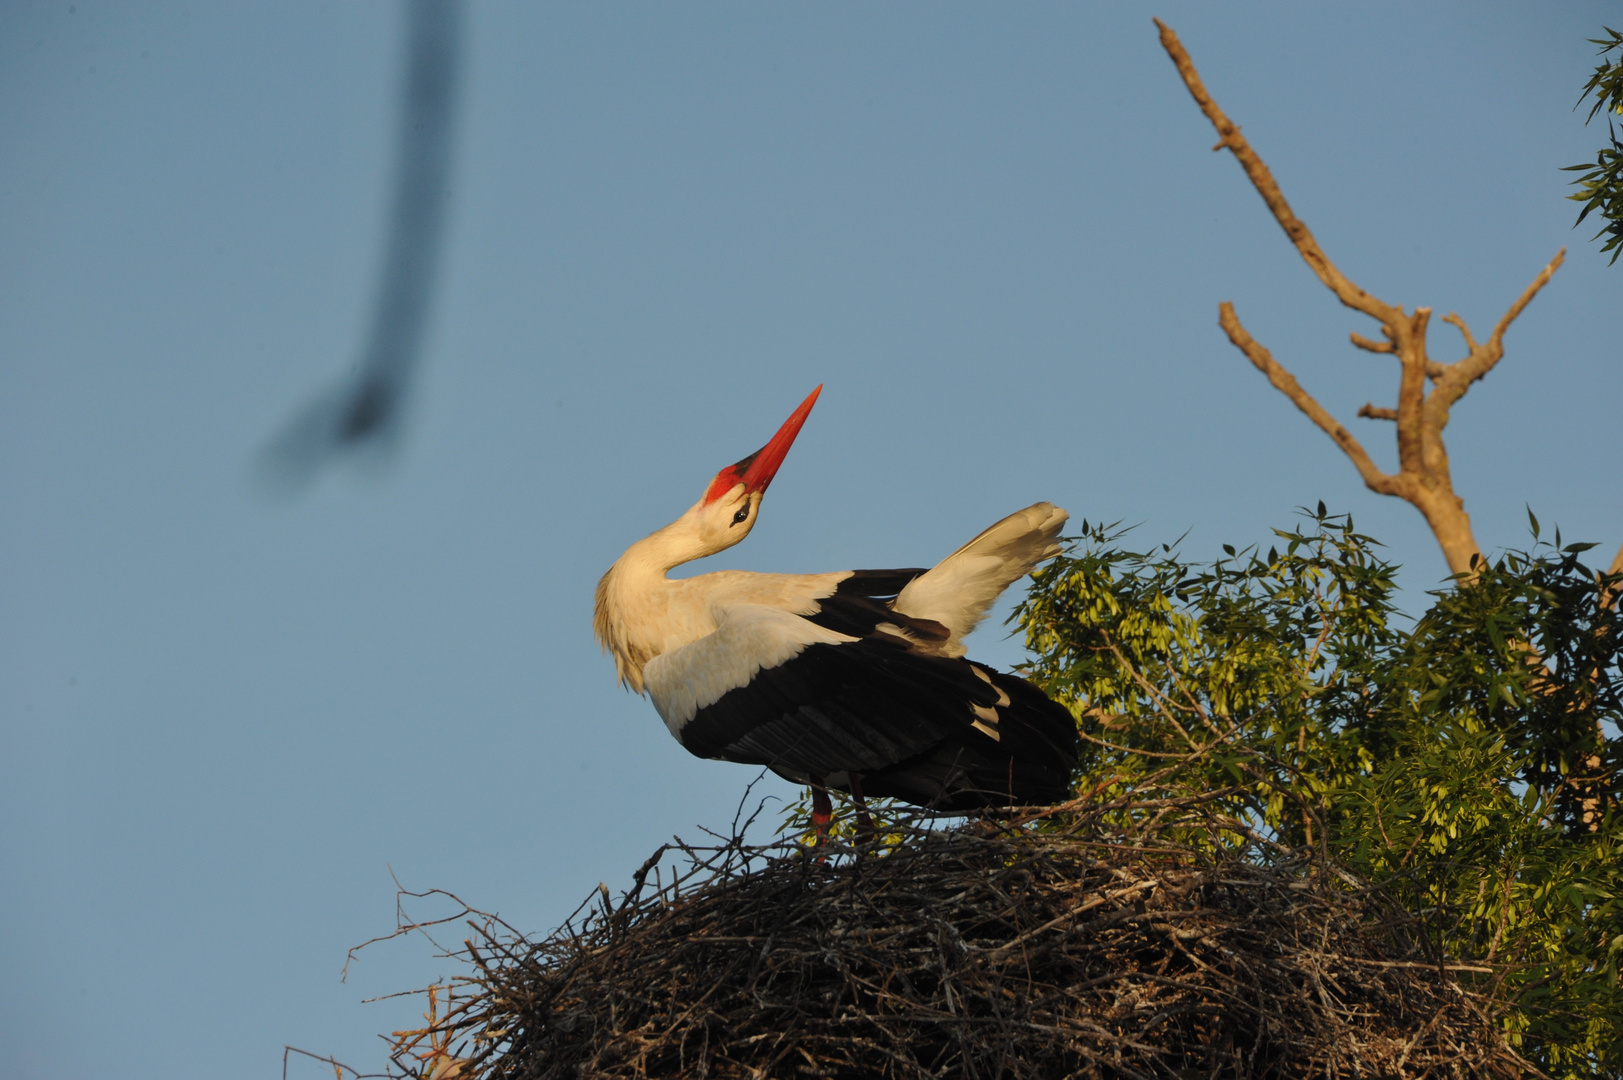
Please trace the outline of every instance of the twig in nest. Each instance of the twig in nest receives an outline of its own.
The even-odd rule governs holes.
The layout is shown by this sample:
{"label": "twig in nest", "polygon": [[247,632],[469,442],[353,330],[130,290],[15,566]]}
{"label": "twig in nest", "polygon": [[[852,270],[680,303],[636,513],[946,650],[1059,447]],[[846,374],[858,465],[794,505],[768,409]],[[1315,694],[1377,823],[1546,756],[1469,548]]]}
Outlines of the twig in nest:
{"label": "twig in nest", "polygon": [[[1418,929],[1374,892],[1324,868],[1316,856],[1268,844],[1197,796],[1048,811],[1028,819],[945,828],[922,816],[887,823],[893,842],[879,852],[833,843],[814,859],[792,841],[750,847],[736,837],[708,848],[688,846],[669,876],[640,869],[639,881],[685,880],[682,897],[665,887],[631,889],[616,904],[584,906],[576,922],[537,942],[490,928],[468,951],[474,969],[459,981],[457,1004],[439,1017],[436,1046],[460,1045],[462,1076],[493,1080],[587,1076],[598,1078],[805,1076],[868,1078],[1213,1075],[1403,1075],[1517,1076],[1523,1064],[1497,1036],[1488,1004],[1458,979],[1498,972],[1496,967],[1416,961]],[[1215,848],[1204,838],[1220,834],[1239,838],[1233,848]],[[397,1051],[396,1065],[412,1076],[416,1059]]]}

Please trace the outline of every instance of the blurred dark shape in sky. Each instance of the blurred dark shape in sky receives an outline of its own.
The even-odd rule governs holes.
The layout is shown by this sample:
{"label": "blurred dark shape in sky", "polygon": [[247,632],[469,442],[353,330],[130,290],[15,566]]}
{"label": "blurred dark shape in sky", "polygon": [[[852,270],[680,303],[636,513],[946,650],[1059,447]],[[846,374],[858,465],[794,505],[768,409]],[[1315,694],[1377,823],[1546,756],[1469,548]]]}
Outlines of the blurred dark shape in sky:
{"label": "blurred dark shape in sky", "polygon": [[394,196],[382,279],[366,344],[355,375],[305,406],[261,453],[258,472],[271,488],[290,493],[304,488],[327,462],[363,447],[387,454],[398,440],[405,405],[424,334],[446,215],[457,71],[460,0],[407,0],[408,56]]}

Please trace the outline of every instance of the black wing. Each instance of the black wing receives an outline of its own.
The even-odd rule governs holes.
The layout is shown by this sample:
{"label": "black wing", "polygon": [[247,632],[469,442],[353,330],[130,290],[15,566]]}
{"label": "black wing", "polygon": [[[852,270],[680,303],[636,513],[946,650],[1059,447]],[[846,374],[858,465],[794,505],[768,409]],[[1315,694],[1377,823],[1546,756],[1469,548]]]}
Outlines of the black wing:
{"label": "black wing", "polygon": [[846,787],[850,773],[860,774],[865,792],[956,811],[1001,804],[1049,804],[1067,798],[1079,740],[1070,713],[1024,680],[968,661],[924,655],[899,638],[881,633],[849,644],[811,644],[791,660],[758,672],[751,681],[699,710],[678,734],[685,747],[699,756],[764,765],[792,780],[826,779],[835,787]]}

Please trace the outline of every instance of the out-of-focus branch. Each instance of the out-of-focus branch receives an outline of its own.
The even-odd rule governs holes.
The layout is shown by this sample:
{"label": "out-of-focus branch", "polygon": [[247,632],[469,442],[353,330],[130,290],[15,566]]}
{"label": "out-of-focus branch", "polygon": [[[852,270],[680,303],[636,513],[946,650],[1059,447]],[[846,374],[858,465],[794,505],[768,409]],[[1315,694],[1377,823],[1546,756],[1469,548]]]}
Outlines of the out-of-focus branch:
{"label": "out-of-focus branch", "polygon": [[327,463],[366,446],[385,453],[396,445],[417,362],[423,348],[446,225],[463,6],[450,0],[412,0],[406,5],[408,54],[399,132],[393,204],[382,266],[382,278],[357,372],[304,405],[259,456],[255,469],[270,491],[293,494],[305,487]]}
{"label": "out-of-focus branch", "polygon": [[1357,415],[1395,423],[1399,470],[1393,475],[1376,467],[1363,447],[1242,327],[1229,303],[1220,304],[1220,324],[1231,340],[1269,380],[1337,443],[1372,490],[1406,499],[1424,515],[1454,574],[1468,574],[1481,554],[1461,499],[1454,493],[1446,448],[1442,439],[1452,405],[1503,356],[1503,334],[1561,265],[1565,252],[1558,253],[1500,319],[1489,339],[1479,344],[1457,313],[1442,317],[1460,330],[1469,352],[1453,365],[1434,362],[1426,351],[1431,308],[1417,306],[1412,313],[1363,291],[1330,261],[1307,226],[1293,213],[1272,173],[1235,124],[1216,104],[1174,31],[1157,19],[1161,42],[1199,108],[1219,134],[1217,149],[1229,149],[1292,243],[1324,285],[1345,305],[1378,320],[1384,342],[1351,334],[1352,344],[1369,352],[1395,355],[1401,365],[1396,409],[1365,404]]}

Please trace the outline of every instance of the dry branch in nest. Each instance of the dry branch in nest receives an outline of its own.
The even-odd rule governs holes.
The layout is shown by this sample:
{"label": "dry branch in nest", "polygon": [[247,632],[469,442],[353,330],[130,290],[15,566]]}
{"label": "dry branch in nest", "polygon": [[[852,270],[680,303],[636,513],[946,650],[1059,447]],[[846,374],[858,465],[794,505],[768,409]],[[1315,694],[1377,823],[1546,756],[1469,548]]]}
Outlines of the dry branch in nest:
{"label": "dry branch in nest", "polygon": [[1412,924],[1375,896],[1306,856],[1234,841],[1238,825],[1164,804],[1137,804],[1130,815],[1159,823],[1131,829],[1105,826],[1100,812],[1013,826],[974,825],[934,831],[923,817],[894,824],[884,847],[858,850],[836,844],[817,855],[796,842],[661,849],[617,905],[605,890],[569,924],[543,941],[528,941],[481,920],[460,955],[472,965],[448,1014],[397,1038],[395,1061],[408,1075],[495,1078],[810,1077],[1517,1077],[1526,1066],[1497,1037],[1485,1003],[1456,980],[1461,970],[1486,975],[1491,969],[1447,964],[1430,954]]}

